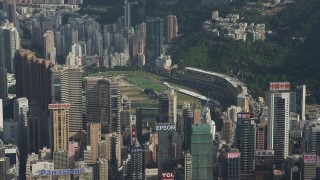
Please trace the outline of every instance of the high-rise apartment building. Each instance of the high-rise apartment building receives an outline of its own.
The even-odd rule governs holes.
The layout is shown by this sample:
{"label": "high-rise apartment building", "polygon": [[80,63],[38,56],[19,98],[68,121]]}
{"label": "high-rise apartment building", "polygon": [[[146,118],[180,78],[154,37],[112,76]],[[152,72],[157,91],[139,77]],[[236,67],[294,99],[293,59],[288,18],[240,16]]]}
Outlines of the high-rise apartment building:
{"label": "high-rise apartment building", "polygon": [[241,169],[242,179],[247,179],[245,180],[254,179],[254,170],[255,166],[254,162],[254,158],[256,147],[256,126],[254,118],[252,113],[238,113],[238,119],[237,123],[236,132],[235,143],[237,148],[238,148],[242,155],[240,159],[241,165]]}
{"label": "high-rise apartment building", "polygon": [[86,83],[85,87],[86,95],[86,118],[87,122],[97,122],[101,123],[102,132],[105,133],[110,132],[114,132],[121,133],[120,112],[121,108],[120,104],[121,100],[120,96],[119,83],[117,82],[113,82],[109,79],[93,78],[86,78]]}
{"label": "high-rise apartment building", "polygon": [[178,29],[178,25],[176,16],[172,15],[168,15],[165,20],[165,37],[166,43],[172,43],[172,42],[177,36]]}
{"label": "high-rise apartment building", "polygon": [[34,52],[29,51],[27,50],[21,49],[16,52],[15,59],[15,67],[16,89],[16,93],[17,97],[26,97],[30,102],[35,101],[38,105],[41,110],[46,111],[48,110],[48,104],[51,103],[51,84],[50,73],[51,75],[50,69],[54,65],[49,61],[44,60],[36,57]]}
{"label": "high-rise apartment building", "polygon": [[10,159],[7,157],[0,157],[0,179],[7,179],[7,174],[9,173],[10,165]]}
{"label": "high-rise apartment building", "polygon": [[271,92],[267,93],[267,99],[266,97],[268,108],[268,134],[267,139],[268,149],[273,149],[275,154],[274,159],[274,163],[276,164],[276,168],[281,168],[282,164],[286,158],[289,154],[289,130],[290,96],[290,92],[287,91],[291,88],[289,83],[270,83],[270,91]]}
{"label": "high-rise apartment building", "polygon": [[78,160],[79,156],[79,149],[80,151],[79,143],[76,141],[69,141],[68,150],[69,165],[70,167],[74,167],[75,165],[75,161]]}
{"label": "high-rise apartment building", "polygon": [[185,175],[184,173],[185,179],[186,180],[192,180],[192,156],[190,152],[185,152],[184,159],[184,167]]}
{"label": "high-rise apartment building", "polygon": [[16,4],[16,0],[8,0],[8,11],[7,16],[9,21],[14,24],[14,26],[18,27],[19,25],[17,21]]}
{"label": "high-rise apartment building", "polygon": [[82,115],[83,111],[82,100],[82,73],[83,71],[81,67],[75,66],[61,66],[57,67],[51,68],[51,83],[52,101],[57,102],[70,103],[69,116],[69,129],[70,133],[75,133],[81,131],[83,128],[83,119]]}
{"label": "high-rise apartment building", "polygon": [[134,34],[132,38],[132,54],[133,62],[131,62],[135,65],[142,65],[138,63],[138,55],[141,54],[145,54],[145,47],[146,41],[145,43],[146,39],[145,34],[141,33],[142,32],[138,32]]}
{"label": "high-rise apartment building", "polygon": [[257,124],[256,142],[256,149],[262,150],[266,149],[266,138],[267,124],[265,123],[259,123],[261,124]]}
{"label": "high-rise apartment building", "polygon": [[176,123],[177,119],[177,96],[174,90],[173,89],[169,91],[167,91],[159,96],[159,122],[162,123]]}
{"label": "high-rise apartment building", "polygon": [[54,168],[59,169],[67,169],[69,166],[68,152],[66,151],[61,150],[59,151],[55,151],[53,152],[53,156]]}
{"label": "high-rise apartment building", "polygon": [[213,139],[211,131],[211,128],[209,124],[202,124],[200,125],[192,125],[191,147],[192,161],[192,179],[195,180],[204,179],[209,180],[213,179]]}
{"label": "high-rise apartment building", "polygon": [[99,158],[99,144],[101,140],[101,124],[99,123],[89,123],[88,126],[89,143],[90,143],[92,154],[92,163],[95,163]]}
{"label": "high-rise apartment building", "polygon": [[96,178],[94,179],[101,180],[108,180],[108,160],[100,158],[99,159],[97,162],[97,169],[99,171],[95,173]]}
{"label": "high-rise apartment building", "polygon": [[163,52],[164,36],[164,23],[162,18],[156,17],[147,17],[146,22],[146,63],[149,64],[155,64],[155,62],[156,58],[160,56]]}
{"label": "high-rise apartment building", "polygon": [[250,111],[249,106],[249,97],[243,94],[239,94],[237,97],[237,106],[241,107],[241,112],[248,112]]}
{"label": "high-rise apartment building", "polygon": [[4,100],[8,98],[8,93],[7,78],[7,71],[5,67],[1,67],[0,65],[0,99],[4,99]]}
{"label": "high-rise apartment building", "polygon": [[40,135],[38,136],[41,140],[39,146],[41,147],[45,146],[49,146],[49,126],[47,118],[48,114],[48,105],[51,101],[51,89],[50,68],[54,66],[50,61],[46,61],[42,59],[37,58],[34,52],[22,49],[19,49],[16,53],[14,58],[15,64],[16,91],[17,97],[25,97],[31,102],[30,107],[40,114],[37,115],[40,121]]}
{"label": "high-rise apartment building", "polygon": [[201,124],[202,123],[201,120],[201,110],[197,108],[196,108],[194,109],[193,110],[193,124],[197,125],[195,124]]}
{"label": "high-rise apartment building", "polygon": [[14,66],[15,66],[14,62],[14,58],[16,50],[20,48],[20,39],[18,31],[14,26],[14,24],[7,22],[0,26],[0,67],[6,68],[8,72],[12,73],[15,72]]}
{"label": "high-rise apartment building", "polygon": [[48,60],[54,64],[56,63],[56,52],[55,43],[54,32],[50,30],[48,30],[43,36],[43,46],[44,52],[43,56],[45,60]]}
{"label": "high-rise apartment building", "polygon": [[48,108],[50,111],[50,117],[51,137],[51,148],[54,152],[61,151],[68,151],[69,141],[69,124],[70,120],[69,115],[70,104],[64,103],[58,103],[56,104],[50,104],[49,103]]}
{"label": "high-rise apartment building", "polygon": [[127,0],[124,1],[124,5],[125,21],[125,27],[129,28],[130,26],[131,28],[131,2],[127,2],[129,1]]}

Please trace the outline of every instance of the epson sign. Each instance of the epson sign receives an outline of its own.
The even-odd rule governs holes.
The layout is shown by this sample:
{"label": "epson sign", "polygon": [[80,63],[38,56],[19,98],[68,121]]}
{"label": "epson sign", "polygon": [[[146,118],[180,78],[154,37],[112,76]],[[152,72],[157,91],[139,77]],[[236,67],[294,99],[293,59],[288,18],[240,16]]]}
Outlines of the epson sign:
{"label": "epson sign", "polygon": [[156,124],[156,131],[175,131],[176,129],[176,127],[174,123],[158,123],[160,124]]}

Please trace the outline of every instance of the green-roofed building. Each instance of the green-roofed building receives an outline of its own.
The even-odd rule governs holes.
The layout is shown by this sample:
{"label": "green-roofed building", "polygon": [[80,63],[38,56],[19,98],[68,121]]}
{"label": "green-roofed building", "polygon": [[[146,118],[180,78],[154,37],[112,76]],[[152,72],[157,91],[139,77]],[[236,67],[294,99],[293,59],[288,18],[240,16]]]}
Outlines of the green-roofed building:
{"label": "green-roofed building", "polygon": [[192,179],[195,180],[212,180],[213,178],[213,137],[211,132],[211,128],[209,124],[203,124],[199,125],[192,125],[191,147],[192,161]]}

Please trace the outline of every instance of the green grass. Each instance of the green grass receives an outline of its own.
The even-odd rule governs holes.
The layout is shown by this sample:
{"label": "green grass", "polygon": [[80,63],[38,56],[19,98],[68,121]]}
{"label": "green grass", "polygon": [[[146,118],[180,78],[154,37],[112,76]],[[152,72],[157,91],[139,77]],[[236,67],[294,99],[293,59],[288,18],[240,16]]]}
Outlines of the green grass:
{"label": "green grass", "polygon": [[[161,83],[166,82],[173,86],[189,90],[194,92],[199,93],[199,91],[195,89],[185,85],[177,80],[167,77],[159,75],[142,70],[137,70],[135,71],[111,71],[92,74],[88,76],[99,76],[108,77],[121,76],[125,79],[138,87],[125,87],[121,88],[121,92],[129,97],[134,105],[131,107],[140,107],[142,101],[143,101],[142,106],[145,107],[157,107],[158,101],[149,102],[151,101],[146,94],[141,94],[141,90],[140,88],[144,89],[148,88],[154,90],[160,94],[167,90],[166,86]],[[201,104],[202,101],[194,97],[178,92],[177,91],[178,104],[182,104],[185,102],[190,103]]]}
{"label": "green grass", "polygon": [[158,82],[156,82],[150,79],[144,77],[138,76],[130,76],[125,78],[126,80],[142,88],[143,89],[151,89],[159,93],[160,94],[166,90],[168,89],[163,85]]}

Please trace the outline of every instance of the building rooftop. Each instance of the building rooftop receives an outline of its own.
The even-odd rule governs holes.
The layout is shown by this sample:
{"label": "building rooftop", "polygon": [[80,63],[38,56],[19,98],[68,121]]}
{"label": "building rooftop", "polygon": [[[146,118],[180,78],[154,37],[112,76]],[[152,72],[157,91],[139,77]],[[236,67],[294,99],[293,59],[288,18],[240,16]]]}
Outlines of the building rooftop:
{"label": "building rooftop", "polygon": [[224,74],[216,73],[217,72],[208,71],[196,68],[191,67],[187,67],[184,69],[191,70],[203,73],[210,75],[216,76],[222,78],[226,80],[236,88],[240,85],[241,86],[244,84],[237,79]]}

